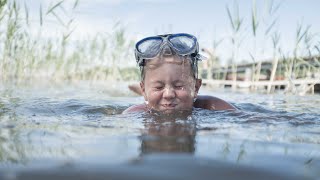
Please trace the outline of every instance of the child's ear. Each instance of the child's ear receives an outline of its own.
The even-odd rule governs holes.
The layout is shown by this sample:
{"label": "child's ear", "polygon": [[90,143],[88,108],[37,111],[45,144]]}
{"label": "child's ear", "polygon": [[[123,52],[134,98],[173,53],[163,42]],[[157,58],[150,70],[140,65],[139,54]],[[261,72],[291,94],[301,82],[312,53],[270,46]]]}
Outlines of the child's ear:
{"label": "child's ear", "polygon": [[197,97],[199,90],[202,84],[202,79],[196,79],[195,88],[195,97]]}
{"label": "child's ear", "polygon": [[147,101],[147,98],[145,90],[145,86],[143,81],[141,81],[140,84],[140,86],[142,94],[143,95],[145,100]]}

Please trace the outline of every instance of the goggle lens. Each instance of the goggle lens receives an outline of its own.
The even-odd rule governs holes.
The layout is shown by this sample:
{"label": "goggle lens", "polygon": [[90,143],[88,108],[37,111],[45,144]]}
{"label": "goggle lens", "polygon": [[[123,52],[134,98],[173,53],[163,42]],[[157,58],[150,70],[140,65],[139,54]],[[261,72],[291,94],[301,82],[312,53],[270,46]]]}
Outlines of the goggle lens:
{"label": "goggle lens", "polygon": [[185,54],[190,53],[190,52],[194,47],[196,43],[194,39],[188,36],[175,36],[169,39],[169,40],[172,44],[175,49],[181,54]]}
{"label": "goggle lens", "polygon": [[162,39],[160,38],[156,38],[152,39],[150,38],[140,42],[137,46],[137,50],[141,53],[148,58],[148,57],[152,57],[157,54],[162,44]]}

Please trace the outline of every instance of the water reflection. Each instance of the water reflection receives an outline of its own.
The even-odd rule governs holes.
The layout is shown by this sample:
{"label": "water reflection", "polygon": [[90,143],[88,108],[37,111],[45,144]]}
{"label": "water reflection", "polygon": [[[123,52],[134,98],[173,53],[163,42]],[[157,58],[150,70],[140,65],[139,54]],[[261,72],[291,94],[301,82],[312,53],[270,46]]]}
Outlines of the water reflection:
{"label": "water reflection", "polygon": [[144,121],[144,126],[145,128],[141,136],[141,155],[153,153],[195,153],[196,122],[195,119],[190,116],[178,118],[174,117],[166,117],[154,116],[150,118],[146,118]]}
{"label": "water reflection", "polygon": [[15,98],[11,89],[6,89],[0,92],[0,162],[23,163],[27,162],[27,154],[24,150],[24,147],[21,141],[21,139],[17,130],[16,127],[19,121],[18,116],[16,110],[19,106],[21,100],[19,98]]}
{"label": "water reflection", "polygon": [[[26,91],[26,88],[6,88],[0,91],[0,166],[13,165],[28,165],[38,160],[52,165],[54,160],[69,160],[91,162],[113,163],[126,162],[132,159],[153,153],[187,153],[195,157],[201,157],[217,159],[251,165],[264,165],[274,169],[273,162],[279,163],[285,159],[303,170],[307,169],[312,174],[318,173],[320,152],[320,133],[319,105],[319,96],[305,97],[298,97],[289,101],[287,97],[278,97],[272,98],[261,95],[239,96],[239,94],[228,94],[240,111],[232,112],[197,110],[189,117],[166,117],[138,115],[121,115],[122,111],[132,104],[138,104],[142,99],[138,97],[125,97],[117,98],[102,93],[101,89],[94,90],[77,88],[64,90],[59,87],[59,89],[48,91],[33,89]],[[304,107],[302,102],[309,104]]]}

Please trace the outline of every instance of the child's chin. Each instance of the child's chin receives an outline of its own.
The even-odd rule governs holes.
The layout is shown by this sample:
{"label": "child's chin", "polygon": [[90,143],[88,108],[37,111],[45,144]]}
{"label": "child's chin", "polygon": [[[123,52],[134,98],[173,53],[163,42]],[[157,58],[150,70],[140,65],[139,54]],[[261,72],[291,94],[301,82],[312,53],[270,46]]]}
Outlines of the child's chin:
{"label": "child's chin", "polygon": [[180,110],[171,109],[167,109],[165,110],[159,111],[162,112],[164,114],[173,114],[177,112],[178,111]]}
{"label": "child's chin", "polygon": [[170,117],[183,117],[191,115],[192,111],[192,108],[191,110],[187,110],[173,109],[165,109],[167,110],[163,110],[157,111],[158,110],[153,111],[156,115]]}

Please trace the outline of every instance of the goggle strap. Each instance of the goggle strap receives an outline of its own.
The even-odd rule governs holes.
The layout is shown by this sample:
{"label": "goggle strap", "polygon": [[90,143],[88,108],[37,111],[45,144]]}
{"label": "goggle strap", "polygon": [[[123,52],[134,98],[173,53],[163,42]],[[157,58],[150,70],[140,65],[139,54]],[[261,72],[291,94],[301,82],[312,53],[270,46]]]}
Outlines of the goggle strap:
{"label": "goggle strap", "polygon": [[207,57],[202,55],[198,53],[195,57],[196,57],[196,59],[200,61],[209,59]]}

